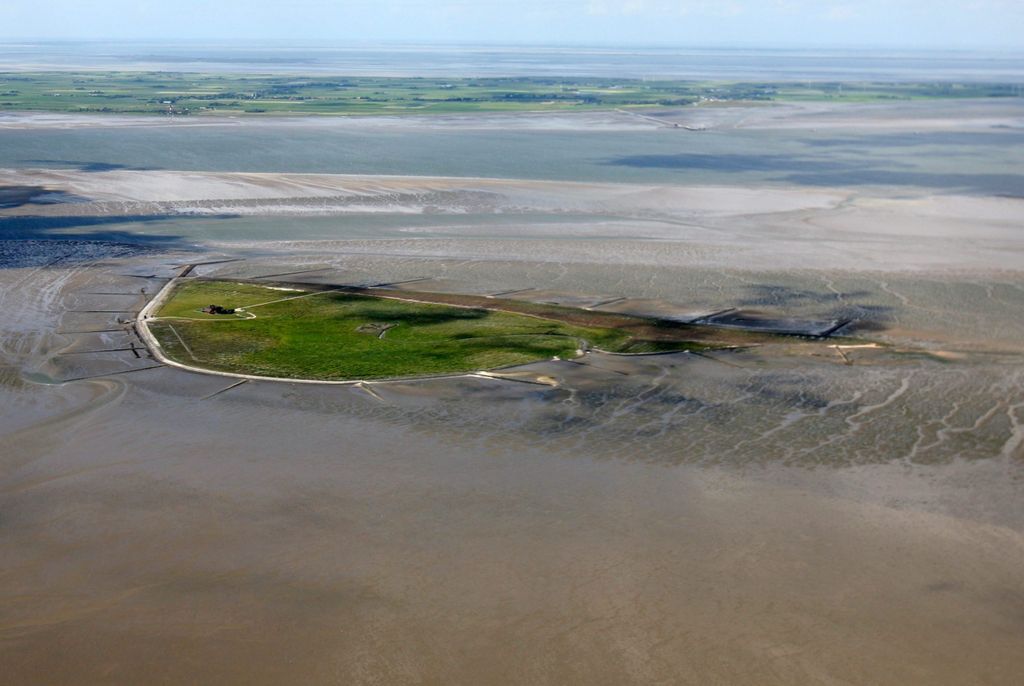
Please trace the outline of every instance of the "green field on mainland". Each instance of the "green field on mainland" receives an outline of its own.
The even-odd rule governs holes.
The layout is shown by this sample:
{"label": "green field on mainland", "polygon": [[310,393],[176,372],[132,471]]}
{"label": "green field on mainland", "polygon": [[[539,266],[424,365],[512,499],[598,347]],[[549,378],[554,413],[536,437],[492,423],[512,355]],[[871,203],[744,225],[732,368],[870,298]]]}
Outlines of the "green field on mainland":
{"label": "green field on mainland", "polygon": [[[207,369],[264,376],[329,380],[374,379],[477,371],[553,358],[574,356],[582,344],[615,351],[630,346],[630,334],[610,328],[584,327],[514,313],[423,303],[332,291],[299,291],[228,282],[198,281],[180,285],[148,325],[167,355],[178,362]],[[245,309],[234,314],[204,314],[201,309],[210,305]]]}
{"label": "green field on mainland", "polygon": [[373,115],[576,110],[695,105],[737,102],[801,101],[867,102],[890,100],[1005,97],[1021,97],[1020,85],[995,83],[769,82],[709,82],[567,77],[499,78],[314,77],[156,72],[109,72],[0,72],[0,110],[129,114],[200,115]]}

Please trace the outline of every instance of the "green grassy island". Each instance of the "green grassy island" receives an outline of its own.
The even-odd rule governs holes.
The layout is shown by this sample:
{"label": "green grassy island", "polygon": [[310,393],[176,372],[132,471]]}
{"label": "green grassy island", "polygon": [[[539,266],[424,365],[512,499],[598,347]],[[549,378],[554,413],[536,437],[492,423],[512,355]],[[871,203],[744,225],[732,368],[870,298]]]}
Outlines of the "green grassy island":
{"label": "green grassy island", "polygon": [[[220,281],[194,280],[178,286],[161,309],[146,323],[168,356],[179,363],[211,370],[275,377],[326,380],[374,379],[472,372],[560,357],[570,358],[589,348],[623,352],[648,352],[705,348],[708,344],[689,340],[670,331],[643,337],[650,324],[640,319],[574,309],[498,300],[488,301],[489,308],[421,301],[430,295],[453,302],[482,300],[479,296],[361,292],[357,289],[330,289],[320,290]],[[515,311],[504,312],[502,303]]]}

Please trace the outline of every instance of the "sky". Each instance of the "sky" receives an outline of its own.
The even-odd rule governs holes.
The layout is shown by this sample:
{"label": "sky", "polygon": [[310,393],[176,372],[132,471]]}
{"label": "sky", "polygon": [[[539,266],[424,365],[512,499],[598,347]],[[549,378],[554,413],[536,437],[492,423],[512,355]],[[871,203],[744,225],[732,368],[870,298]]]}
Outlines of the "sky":
{"label": "sky", "polygon": [[348,44],[380,42],[611,45],[858,47],[1024,49],[1024,0],[0,0],[0,40],[74,39],[251,41],[255,40],[324,41]]}

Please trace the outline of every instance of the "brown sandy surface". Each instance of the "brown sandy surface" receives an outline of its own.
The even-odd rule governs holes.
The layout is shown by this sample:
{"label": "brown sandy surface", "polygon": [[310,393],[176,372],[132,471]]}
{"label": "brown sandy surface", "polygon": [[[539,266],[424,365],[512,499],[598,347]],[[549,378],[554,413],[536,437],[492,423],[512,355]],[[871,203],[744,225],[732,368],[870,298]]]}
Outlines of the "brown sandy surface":
{"label": "brown sandy surface", "polygon": [[[5,498],[18,532],[9,538],[3,661],[13,683],[133,683],[156,680],[177,683],[708,683],[1012,684],[1019,673],[1022,632],[1020,571],[1024,545],[1019,529],[926,512],[906,501],[882,505],[761,483],[754,477],[651,465],[550,451],[467,450],[458,434],[443,439],[388,423],[244,407],[245,395],[214,411],[216,421],[163,400],[164,414],[129,412],[128,403],[149,400],[132,392],[94,429],[79,427],[74,448],[49,445],[46,458],[7,483]],[[112,459],[113,433],[148,446],[144,453]],[[867,480],[884,480],[888,489],[915,478],[880,469]],[[220,436],[224,422],[246,427],[232,436]],[[935,499],[939,485],[914,494]],[[169,432],[168,416],[187,429]]]}
{"label": "brown sandy surface", "polygon": [[[424,199],[439,198],[431,209],[436,212],[460,211],[459,201],[479,203],[482,210],[545,210],[602,212],[612,208],[622,212],[658,211],[687,214],[716,215],[781,212],[834,206],[845,198],[845,192],[826,189],[819,191],[803,189],[750,189],[738,187],[690,187],[666,185],[613,184],[451,177],[417,177],[328,174],[236,173],[124,170],[85,172],[70,170],[0,170],[0,186],[31,187],[67,193],[70,202],[36,203],[6,210],[4,214],[127,214],[144,203],[169,203],[168,212],[244,210],[243,202],[255,205],[255,215],[275,211],[275,206],[261,207],[267,201],[326,199],[347,200],[361,211],[376,201],[378,211],[401,212],[403,200],[423,212]],[[289,208],[292,213],[303,213],[299,204]],[[347,209],[343,203],[336,210],[342,213]]]}
{"label": "brown sandy surface", "polygon": [[[0,225],[0,596],[0,682],[16,684],[923,684],[1018,684],[1024,667],[1024,246],[1020,198],[908,188],[579,183],[422,177],[23,169],[0,171],[0,187],[10,188]],[[555,379],[557,388],[479,377],[344,388],[231,380],[159,367],[129,351],[135,336],[124,322],[183,264],[203,261],[197,275],[244,280],[282,273],[309,284],[394,285],[408,290],[568,303],[667,317],[735,308],[789,321],[855,318],[858,347],[839,349],[804,341],[735,351],[631,358],[603,355],[528,365],[512,375]],[[910,104],[888,109],[790,108],[790,118],[907,130],[917,114]],[[788,126],[765,107],[711,114],[721,126]],[[959,127],[1013,125],[1015,113],[966,103]],[[32,126],[99,126],[85,118]]]}
{"label": "brown sandy surface", "polygon": [[272,125],[296,127],[313,125],[326,128],[380,130],[414,127],[426,130],[566,130],[621,131],[649,130],[665,125],[659,122],[678,123],[699,130],[721,129],[902,131],[983,130],[999,127],[1020,127],[1024,122],[1024,109],[1018,99],[1007,98],[878,102],[861,104],[817,102],[711,102],[699,107],[648,108],[583,112],[535,112],[430,115],[314,117],[290,116],[231,117],[215,116],[174,117],[31,112],[0,112],[0,129],[144,127],[235,127]]}
{"label": "brown sandy surface", "polygon": [[[1021,440],[1019,368],[983,364],[961,369],[912,362],[846,367],[832,359],[759,357],[757,352],[720,358],[600,358],[537,367],[564,382],[557,392],[486,379],[328,391],[254,382],[202,401],[227,383],[219,379],[166,370],[150,370],[65,385],[39,385],[40,373],[57,378],[147,365],[117,354],[86,361],[56,353],[95,345],[16,325],[53,318],[55,330],[117,317],[68,313],[98,292],[138,290],[132,272],[168,274],[184,255],[114,257],[98,248],[88,262],[4,271],[11,330],[5,338],[5,360],[30,376],[0,388],[6,407],[2,488],[5,528],[0,660],[11,683],[525,683],[745,683],[1012,684],[1020,671],[1024,632]],[[896,437],[907,416],[919,416],[921,436]]]}

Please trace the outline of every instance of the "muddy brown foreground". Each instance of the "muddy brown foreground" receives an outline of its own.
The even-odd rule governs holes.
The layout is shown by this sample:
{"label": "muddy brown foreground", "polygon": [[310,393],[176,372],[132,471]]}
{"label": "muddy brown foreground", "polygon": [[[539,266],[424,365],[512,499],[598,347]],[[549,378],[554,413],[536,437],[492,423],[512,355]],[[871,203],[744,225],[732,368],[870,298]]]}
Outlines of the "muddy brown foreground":
{"label": "muddy brown foreground", "polygon": [[[232,220],[140,222],[134,213],[170,188],[194,208],[220,208],[225,198],[189,195],[201,187],[245,189],[253,180],[185,174],[31,172],[5,172],[4,185],[42,187],[60,202],[0,210],[0,337],[0,682],[15,684],[1017,684],[1024,669],[1024,302],[1020,199],[899,189],[883,194],[860,188],[748,194],[666,187],[664,194],[619,188],[632,205],[610,218],[591,207],[610,189],[462,181],[429,182],[453,204],[433,207],[443,221],[386,212],[406,198],[375,200],[386,221],[330,206],[324,223],[273,220],[273,240],[260,224]],[[630,358],[605,355],[523,366],[506,379],[479,378],[330,388],[226,379],[161,367],[145,356],[126,323],[180,265],[198,262],[199,277],[359,284],[598,307],[608,312],[671,316],[738,308],[794,322],[853,317],[867,346],[840,350],[798,341],[743,350]],[[387,193],[426,182],[362,179],[351,194]],[[502,203],[546,209],[551,216],[483,216]],[[318,183],[339,198],[339,179],[267,179],[269,185]],[[266,200],[236,199],[248,212],[269,213]],[[486,208],[460,224],[458,210],[470,201]],[[516,381],[556,378],[557,388]]]}
{"label": "muddy brown foreground", "polygon": [[[987,362],[966,368],[882,359],[858,367],[804,354],[721,353],[719,360],[684,355],[537,365],[525,372],[558,375],[565,387],[556,391],[483,379],[376,387],[375,393],[252,382],[216,395],[228,380],[160,368],[126,353],[58,355],[127,341],[128,333],[46,335],[14,329],[5,339],[6,355],[37,365],[28,379],[8,371],[5,384],[3,661],[11,683],[629,683],[705,683],[709,676],[730,683],[1012,683],[1019,671],[1024,619],[1020,433],[999,418],[1016,418],[1020,409],[999,404],[1021,389],[1020,368]],[[16,325],[49,320],[55,330],[118,329],[117,315],[65,311],[114,308],[136,289],[159,282],[124,275],[158,273],[182,256],[111,258],[101,245],[96,260],[77,265],[5,270],[5,302]],[[908,415],[944,421],[917,443],[894,433]],[[98,379],[54,385],[52,380],[113,373]]]}

